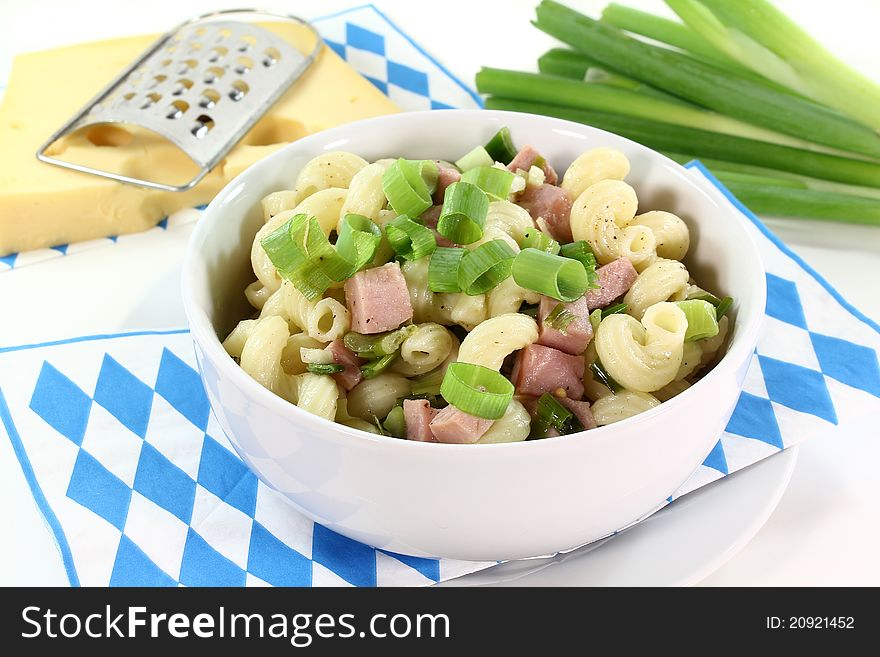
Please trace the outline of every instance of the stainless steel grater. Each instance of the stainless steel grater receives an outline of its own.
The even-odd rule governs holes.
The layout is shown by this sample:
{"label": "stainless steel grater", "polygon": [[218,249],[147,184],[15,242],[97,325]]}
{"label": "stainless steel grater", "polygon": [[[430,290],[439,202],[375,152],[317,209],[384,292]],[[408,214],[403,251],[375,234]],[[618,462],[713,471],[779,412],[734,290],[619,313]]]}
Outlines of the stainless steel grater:
{"label": "stainless steel grater", "polygon": [[[294,16],[256,9],[231,9],[201,15],[189,20],[162,36],[50,137],[37,151],[36,158],[48,163],[144,187],[168,191],[184,191],[193,187],[216,166],[269,108],[303,73],[314,61],[322,45],[321,37],[308,22]],[[85,127],[106,124],[133,124],[156,132],[178,147],[200,167],[199,173],[187,183],[178,186],[127,176],[58,159],[46,154],[47,149],[60,138]],[[264,18],[295,22],[308,28],[315,38],[315,47],[305,56],[282,38],[252,22],[236,19]]]}

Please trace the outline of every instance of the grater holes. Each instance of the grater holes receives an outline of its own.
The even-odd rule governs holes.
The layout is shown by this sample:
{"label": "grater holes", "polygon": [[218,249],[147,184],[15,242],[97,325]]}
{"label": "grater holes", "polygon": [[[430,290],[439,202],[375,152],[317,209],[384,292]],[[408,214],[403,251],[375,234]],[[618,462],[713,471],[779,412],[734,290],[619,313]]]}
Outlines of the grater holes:
{"label": "grater holes", "polygon": [[250,71],[253,67],[253,61],[250,57],[244,56],[240,56],[236,58],[236,63],[233,70],[239,75],[243,75]]}
{"label": "grater holes", "polygon": [[192,79],[184,78],[179,78],[175,83],[174,89],[172,91],[172,95],[179,96],[183,94],[189,90],[193,85]]}
{"label": "grater holes", "polygon": [[155,92],[151,92],[153,93],[146,94],[144,98],[144,102],[141,104],[140,109],[147,109],[153,105],[161,100],[162,96],[161,94]]}
{"label": "grater holes", "polygon": [[243,35],[240,39],[237,48],[238,52],[244,52],[248,51],[251,47],[257,43],[257,39],[251,35]]}
{"label": "grater holes", "polygon": [[213,84],[223,76],[225,72],[224,69],[217,66],[213,66],[208,68],[205,72],[203,78],[203,82],[206,84]]}
{"label": "grater holes", "polygon": [[267,68],[274,66],[281,59],[281,55],[279,51],[273,47],[269,47],[264,52],[264,56],[262,60],[263,66]]}
{"label": "grater holes", "polygon": [[167,75],[160,74],[153,77],[147,86],[148,89],[152,89],[158,86],[167,80]]}
{"label": "grater holes", "polygon": [[220,95],[216,90],[208,88],[203,91],[198,103],[199,107],[206,109],[212,109],[220,99]]}
{"label": "grater holes", "polygon": [[164,68],[164,67],[168,67],[172,63],[172,59],[165,59],[161,61],[160,65]]}
{"label": "grater holes", "polygon": [[201,37],[205,35],[207,32],[207,28],[204,27],[200,27],[195,30],[194,31],[195,36]]}
{"label": "grater holes", "polygon": [[180,62],[177,72],[179,75],[183,75],[187,74],[190,70],[194,69],[198,66],[198,62],[194,59],[187,59]]}
{"label": "grater holes", "polygon": [[217,35],[216,42],[222,41],[230,37],[232,33],[231,29],[227,28],[222,28],[217,31]]}
{"label": "grater holes", "polygon": [[135,97],[136,94],[133,92],[129,92],[124,94],[122,98],[123,102],[127,102],[131,101],[131,99]]}
{"label": "grater holes", "polygon": [[243,80],[237,80],[232,83],[231,88],[228,94],[231,100],[237,102],[242,100],[250,90],[248,85]]}
{"label": "grater holes", "polygon": [[197,139],[204,138],[214,126],[214,120],[209,116],[202,113],[196,120],[191,132]]}
{"label": "grater holes", "polygon": [[214,46],[209,52],[207,59],[209,63],[214,63],[218,62],[224,58],[228,53],[228,49],[222,46]]}
{"label": "grater holes", "polygon": [[189,104],[185,101],[178,99],[171,103],[166,114],[166,118],[174,120],[181,118],[185,112],[189,109]]}
{"label": "grater holes", "polygon": [[204,46],[199,42],[190,42],[188,49],[188,54],[194,54],[200,52]]}

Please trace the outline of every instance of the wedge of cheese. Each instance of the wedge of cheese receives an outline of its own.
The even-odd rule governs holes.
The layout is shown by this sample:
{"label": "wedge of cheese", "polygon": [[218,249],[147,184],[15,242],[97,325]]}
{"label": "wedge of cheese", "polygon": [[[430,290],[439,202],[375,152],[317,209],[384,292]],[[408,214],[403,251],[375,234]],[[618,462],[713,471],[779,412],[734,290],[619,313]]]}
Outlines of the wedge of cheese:
{"label": "wedge of cheese", "polygon": [[[255,161],[291,141],[320,130],[364,118],[396,112],[396,106],[326,46],[310,69],[295,83],[217,167],[194,188],[186,192],[166,192],[144,189],[38,162],[34,154],[44,140],[155,39],[154,35],[104,41],[21,55],[14,60],[11,79],[0,107],[0,256],[25,250],[145,230],[176,210],[206,203],[232,178]],[[92,127],[57,142],[51,151],[56,157],[102,168],[106,167],[151,179],[191,179],[195,165],[176,148],[148,131],[128,131],[112,127]],[[282,35],[305,52],[310,49],[311,37],[302,27],[276,23],[266,26]]]}

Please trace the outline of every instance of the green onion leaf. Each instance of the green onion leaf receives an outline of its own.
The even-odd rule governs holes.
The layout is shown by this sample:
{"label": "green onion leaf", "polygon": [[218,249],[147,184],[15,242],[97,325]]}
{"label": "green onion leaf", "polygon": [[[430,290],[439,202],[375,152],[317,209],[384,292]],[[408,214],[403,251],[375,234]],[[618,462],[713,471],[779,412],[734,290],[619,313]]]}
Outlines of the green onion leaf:
{"label": "green onion leaf", "polygon": [[487,195],[478,187],[472,184],[458,181],[448,186],[445,191],[444,200],[437,227],[439,233],[455,244],[469,244],[479,240],[482,236],[485,219],[488,213],[489,200]]}
{"label": "green onion leaf", "polygon": [[548,393],[544,393],[538,400],[536,412],[536,418],[540,423],[554,428],[562,434],[567,434],[585,430],[583,426],[576,416],[564,406],[552,395]]}
{"label": "green onion leaf", "polygon": [[431,256],[428,274],[428,284],[431,291],[437,293],[455,293],[461,291],[458,281],[458,274],[460,262],[465,254],[465,249],[452,247],[437,247]]}
{"label": "green onion leaf", "polygon": [[553,329],[565,334],[568,327],[575,318],[574,314],[567,310],[563,304],[559,303],[554,308],[549,315],[545,318],[544,323]]}
{"label": "green onion leaf", "polygon": [[625,303],[619,303],[607,307],[601,310],[601,318],[603,319],[610,315],[622,313],[626,311],[629,305]]}
{"label": "green onion leaf", "polygon": [[402,343],[417,330],[415,326],[405,326],[393,331],[369,335],[353,332],[349,332],[344,336],[343,341],[345,346],[362,358],[375,359],[397,353]]}
{"label": "green onion leaf", "polygon": [[600,324],[602,319],[602,310],[598,308],[590,312],[589,318],[591,325],[594,336],[598,330]]}
{"label": "green onion leaf", "polygon": [[445,400],[463,412],[479,417],[493,420],[502,417],[513,397],[514,385],[499,372],[476,364],[455,362],[449,365],[439,391]]}
{"label": "green onion leaf", "polygon": [[510,133],[509,128],[504,127],[499,130],[485,146],[485,150],[493,160],[508,165],[518,153],[518,149],[514,145]]}
{"label": "green onion leaf", "polygon": [[382,182],[383,190],[392,208],[400,215],[419,216],[432,205],[431,195],[436,187],[437,180],[439,173],[436,163],[429,160],[411,160],[399,159],[384,172]]}
{"label": "green onion leaf", "polygon": [[716,319],[719,320],[726,314],[732,305],[733,301],[732,297],[727,296],[723,298],[716,307]]}
{"label": "green onion leaf", "polygon": [[404,412],[402,406],[395,406],[388,414],[382,424],[384,431],[392,436],[399,438],[406,438],[406,425]]}
{"label": "green onion leaf", "polygon": [[555,255],[560,253],[560,244],[555,240],[545,233],[536,228],[532,227],[525,230],[522,238],[518,243],[521,249],[531,248],[550,253]]}
{"label": "green onion leaf", "polygon": [[477,146],[454,163],[460,171],[465,172],[474,168],[483,166],[490,167],[494,164],[494,160],[489,154],[483,146]]}
{"label": "green onion leaf", "polygon": [[489,196],[491,200],[507,200],[515,177],[515,174],[505,169],[501,169],[494,166],[478,166],[467,171],[461,176],[461,181],[473,184],[481,189]]}
{"label": "green onion leaf", "polygon": [[594,379],[607,387],[611,392],[616,394],[624,388],[611,377],[597,358],[590,366]]}
{"label": "green onion leaf", "polygon": [[371,361],[365,364],[360,367],[361,372],[364,379],[371,379],[386,371],[397,357],[398,354],[396,352],[382,357],[376,360]]}
{"label": "green onion leaf", "polygon": [[559,255],[576,260],[582,263],[587,273],[588,279],[588,289],[597,289],[600,287],[598,281],[598,275],[596,271],[597,265],[597,261],[589,243],[583,240],[581,240],[560,246]]}
{"label": "green onion leaf", "polygon": [[688,322],[688,326],[685,336],[685,341],[695,341],[713,337],[718,334],[719,328],[717,320],[715,307],[707,301],[701,300],[688,300],[675,303],[684,312]]}
{"label": "green onion leaf", "polygon": [[527,247],[517,254],[513,262],[512,273],[515,281],[519,286],[542,294],[560,301],[569,302],[574,301],[584,295],[589,285],[589,278],[585,267],[579,262],[569,258],[555,255]]}
{"label": "green onion leaf", "polygon": [[308,363],[306,366],[307,371],[314,374],[327,375],[338,373],[344,371],[344,365],[334,363],[326,364]]}
{"label": "green onion leaf", "polygon": [[516,254],[508,243],[503,240],[497,239],[485,243],[470,251],[467,251],[461,259],[458,269],[458,287],[467,295],[474,296],[486,293],[510,276],[513,263]]}
{"label": "green onion leaf", "polygon": [[341,230],[336,243],[336,252],[352,264],[352,274],[360,270],[374,259],[376,250],[381,242],[381,229],[367,217],[355,214],[349,214],[343,219]]}
{"label": "green onion leaf", "polygon": [[418,260],[432,253],[436,247],[436,240],[432,231],[428,228],[414,221],[405,215],[401,215],[385,225],[385,231],[388,241],[398,256],[408,260]]}

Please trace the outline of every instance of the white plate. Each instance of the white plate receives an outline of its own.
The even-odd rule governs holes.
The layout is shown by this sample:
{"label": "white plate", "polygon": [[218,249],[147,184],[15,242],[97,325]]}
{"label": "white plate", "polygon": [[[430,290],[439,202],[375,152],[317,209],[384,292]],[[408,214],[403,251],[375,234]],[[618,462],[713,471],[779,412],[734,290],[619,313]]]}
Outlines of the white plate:
{"label": "white plate", "polygon": [[794,446],[742,470],[686,495],[642,522],[621,533],[557,557],[510,562],[440,584],[440,586],[689,586],[697,583],[719,568],[744,547],[765,523],[779,502],[789,482],[797,460],[798,447]]}

